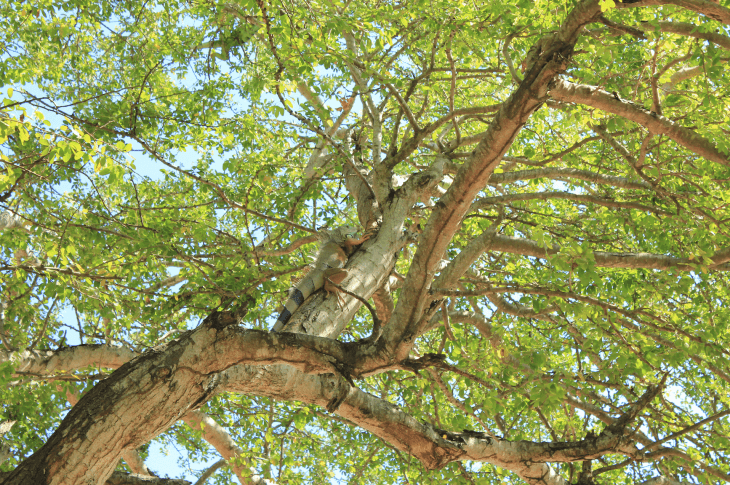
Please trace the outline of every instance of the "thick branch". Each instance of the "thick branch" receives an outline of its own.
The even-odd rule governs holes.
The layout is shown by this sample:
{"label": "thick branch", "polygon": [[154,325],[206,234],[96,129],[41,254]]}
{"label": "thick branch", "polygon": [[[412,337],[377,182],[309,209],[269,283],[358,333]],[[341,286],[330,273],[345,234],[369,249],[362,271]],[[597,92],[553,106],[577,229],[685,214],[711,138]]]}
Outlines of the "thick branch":
{"label": "thick branch", "polygon": [[535,46],[534,56],[518,89],[503,103],[480,143],[471,156],[458,171],[451,186],[436,206],[422,235],[422,239],[411,264],[409,273],[400,295],[393,319],[395,324],[387,326],[382,337],[393,359],[402,360],[408,355],[415,338],[422,330],[418,327],[428,325],[420,319],[431,301],[428,293],[434,275],[446,249],[477,193],[483,188],[520,131],[529,118],[546,99],[548,86],[559,72],[564,70],[582,27],[600,15],[601,11],[597,1],[583,1],[572,10],[558,32],[552,36],[541,39]]}
{"label": "thick branch", "polygon": [[706,16],[730,26],[730,9],[720,6],[718,2],[709,0],[639,0],[630,2],[616,2],[616,8],[631,8],[645,6],[671,4],[706,15]]}
{"label": "thick branch", "polygon": [[[554,484],[565,483],[547,466],[545,462],[568,462],[594,458],[613,452],[620,446],[625,437],[619,430],[628,425],[655,394],[657,388],[650,388],[645,396],[637,402],[621,420],[616,420],[598,437],[575,442],[539,442],[495,440],[476,432],[453,433],[436,428],[415,419],[393,404],[352,387],[348,386],[344,400],[338,409],[337,414],[374,434],[395,447],[416,457],[428,468],[440,468],[453,461],[472,460],[486,462],[514,471],[530,484]],[[295,399],[324,406],[334,397],[342,392],[342,382],[332,376],[290,375],[285,379],[275,378],[274,369],[263,371],[259,368],[248,366],[240,366],[227,372],[228,382],[225,388],[230,391],[263,395],[277,399],[288,400]]]}
{"label": "thick branch", "polygon": [[723,165],[730,165],[730,158],[719,150],[713,143],[695,132],[676,123],[664,117],[635,104],[622,100],[616,95],[593,86],[576,84],[556,78],[550,89],[550,95],[556,100],[587,105],[615,114],[644,126],[653,134],[663,134],[694,153],[707,159]]}
{"label": "thick branch", "polygon": [[49,485],[72,483],[103,483],[111,474],[125,450],[134,449],[147,442],[189,412],[200,406],[217,391],[220,380],[218,372],[245,362],[263,364],[286,363],[305,372],[338,373],[336,362],[347,362],[346,348],[336,341],[294,334],[273,335],[255,330],[244,330],[235,325],[235,319],[226,319],[215,313],[204,325],[161,348],[148,352],[119,368],[114,374],[91,389],[69,413],[43,447],[18,466],[6,481],[5,485],[42,483]]}
{"label": "thick branch", "polygon": [[63,348],[56,351],[28,350],[12,352],[8,351],[0,351],[0,363],[12,362],[16,372],[38,375],[50,375],[59,371],[71,371],[91,366],[97,366],[115,369],[137,356],[135,352],[122,347],[103,345],[81,345],[72,347]]}
{"label": "thick branch", "polygon": [[[663,32],[672,33],[685,36],[688,36],[705,40],[712,42],[725,49],[730,50],[730,37],[712,32],[704,32],[700,30],[697,25],[683,22],[658,22],[659,29]],[[642,30],[648,31],[653,30],[653,26],[642,27]]]}

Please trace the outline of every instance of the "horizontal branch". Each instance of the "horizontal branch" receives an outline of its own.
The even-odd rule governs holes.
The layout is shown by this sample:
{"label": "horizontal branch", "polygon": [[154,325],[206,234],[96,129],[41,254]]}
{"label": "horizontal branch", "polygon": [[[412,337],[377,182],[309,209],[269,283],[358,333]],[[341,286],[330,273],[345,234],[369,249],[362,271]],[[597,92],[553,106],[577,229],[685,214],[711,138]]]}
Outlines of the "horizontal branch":
{"label": "horizontal branch", "polygon": [[489,179],[489,184],[505,184],[523,180],[531,180],[544,178],[558,180],[568,180],[572,179],[585,181],[594,184],[602,184],[620,188],[638,190],[652,189],[651,185],[643,181],[632,180],[624,177],[605,175],[585,170],[570,168],[543,168],[538,169],[519,171],[492,174]]}
{"label": "horizontal branch", "polygon": [[69,372],[92,366],[110,368],[115,369],[137,356],[138,354],[126,348],[106,345],[81,345],[72,347],[67,347],[54,351],[37,350],[9,351],[0,351],[0,363],[11,362],[16,372],[38,375],[49,375],[60,371]]}
{"label": "horizontal branch", "polygon": [[[614,268],[666,270],[675,269],[686,271],[696,271],[700,265],[701,260],[694,260],[650,253],[621,253],[594,251],[593,258],[597,267]],[[484,251],[502,252],[544,259],[559,254],[562,246],[556,244],[546,247],[533,240],[503,235],[495,235],[485,241]],[[730,259],[730,248],[723,248],[710,257],[713,263],[709,265],[709,269],[725,271],[730,269],[725,263]]]}
{"label": "horizontal branch", "polygon": [[574,201],[585,205],[590,204],[600,205],[605,207],[634,209],[667,215],[672,214],[662,209],[633,202],[621,202],[597,196],[571,193],[571,192],[557,191],[553,192],[524,193],[512,194],[507,194],[499,196],[487,197],[478,200],[471,206],[475,211],[486,206],[497,204],[508,204],[512,202],[532,200],[550,200],[554,199]]}
{"label": "horizontal branch", "polygon": [[109,479],[108,478],[105,485],[189,485],[192,483],[183,479],[178,479],[162,478],[154,476],[138,475],[115,471]]}

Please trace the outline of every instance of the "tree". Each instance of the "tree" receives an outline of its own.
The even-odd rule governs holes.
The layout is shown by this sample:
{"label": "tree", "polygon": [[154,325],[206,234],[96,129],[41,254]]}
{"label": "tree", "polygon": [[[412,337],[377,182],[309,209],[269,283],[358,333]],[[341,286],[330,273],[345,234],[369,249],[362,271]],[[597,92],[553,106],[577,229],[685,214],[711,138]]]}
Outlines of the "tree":
{"label": "tree", "polygon": [[[151,439],[180,444],[196,460],[222,458],[199,481],[255,483],[393,483],[665,484],[730,482],[728,277],[730,266],[730,170],[728,57],[730,14],[727,0],[570,1],[302,1],[18,2],[2,2],[2,82],[7,98],[0,116],[3,169],[0,184],[2,406],[3,484],[184,483],[150,476],[156,466],[143,462]],[[270,332],[291,283],[301,276],[319,241],[341,225],[357,226],[366,237],[350,250],[345,272],[299,306],[282,332]]]}

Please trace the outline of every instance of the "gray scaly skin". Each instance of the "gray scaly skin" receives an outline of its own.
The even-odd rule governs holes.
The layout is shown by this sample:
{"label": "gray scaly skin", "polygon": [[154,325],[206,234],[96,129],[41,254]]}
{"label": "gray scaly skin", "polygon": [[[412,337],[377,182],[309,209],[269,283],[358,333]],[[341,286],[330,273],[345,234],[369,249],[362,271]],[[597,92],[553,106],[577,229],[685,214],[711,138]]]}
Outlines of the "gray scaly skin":
{"label": "gray scaly skin", "polygon": [[329,293],[337,290],[328,283],[328,279],[338,285],[347,275],[346,270],[342,269],[346,263],[355,246],[363,243],[369,236],[358,239],[354,239],[357,229],[350,226],[343,226],[331,231],[323,231],[323,243],[309,273],[294,287],[290,289],[289,296],[272,330],[274,332],[280,332],[296,310],[308,297],[319,289],[323,288]]}

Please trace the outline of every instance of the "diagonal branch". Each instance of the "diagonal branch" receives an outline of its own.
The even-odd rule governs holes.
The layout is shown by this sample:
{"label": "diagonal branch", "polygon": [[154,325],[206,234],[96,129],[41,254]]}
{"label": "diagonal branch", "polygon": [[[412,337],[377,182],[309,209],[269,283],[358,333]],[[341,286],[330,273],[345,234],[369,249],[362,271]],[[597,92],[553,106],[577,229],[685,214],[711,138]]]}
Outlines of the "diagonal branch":
{"label": "diagonal branch", "polygon": [[[658,23],[659,30],[663,32],[692,37],[710,41],[725,49],[730,50],[730,37],[712,32],[704,32],[699,29],[697,25],[683,22],[670,22],[664,21]],[[643,26],[640,28],[644,31],[649,31],[653,30],[653,26]]]}
{"label": "diagonal branch", "polygon": [[669,4],[674,5],[700,13],[725,24],[730,26],[730,9],[723,7],[715,0],[633,0],[635,1],[615,2],[616,8],[630,8],[655,5],[664,5]]}
{"label": "diagonal branch", "polygon": [[[243,456],[243,451],[239,448],[226,430],[219,424],[209,416],[200,411],[196,410],[185,415],[182,419],[189,426],[193,429],[200,431],[204,440],[214,447],[222,457],[225,463],[229,464],[241,483],[244,485],[266,485],[272,483],[265,479],[257,474],[255,468],[251,467],[250,461]],[[241,462],[245,462],[249,469],[245,469]]]}
{"label": "diagonal branch", "polygon": [[398,90],[390,83],[383,81],[383,84],[390,92],[395,98],[406,116],[415,134],[418,134],[421,130],[415,117],[407,104],[407,103]]}
{"label": "diagonal branch", "polygon": [[410,351],[416,337],[429,322],[421,318],[432,300],[429,294],[431,283],[450,241],[458,229],[474,198],[487,183],[494,170],[532,114],[538,109],[547,98],[548,86],[560,72],[564,71],[579,35],[584,26],[597,18],[602,13],[598,1],[585,0],[575,6],[557,32],[537,41],[521,84],[501,106],[476,149],[459,170],[446,194],[440,199],[423,232],[421,241],[412,262],[392,319],[394,324],[388,325],[383,334],[386,349],[396,361],[404,359]]}
{"label": "diagonal branch", "polygon": [[559,101],[576,103],[591,106],[635,122],[645,127],[653,134],[663,134],[694,153],[707,159],[726,166],[730,166],[730,158],[719,150],[713,143],[695,132],[678,124],[665,117],[650,111],[640,106],[621,99],[616,95],[603,90],[594,86],[576,84],[556,78],[549,91],[552,98]]}
{"label": "diagonal branch", "polygon": [[[513,471],[529,484],[567,484],[547,463],[556,462],[573,462],[596,458],[615,452],[624,446],[633,431],[627,429],[663,387],[659,385],[648,386],[643,396],[620,417],[607,426],[599,436],[572,442],[551,442],[511,441],[491,438],[485,433],[466,431],[457,433],[439,429],[414,418],[394,404],[353,387],[349,389],[337,412],[339,416],[371,432],[396,448],[415,456],[428,469],[440,468],[451,462],[469,460],[485,462]],[[323,406],[339,394],[341,385],[335,376],[292,374],[286,380],[274,379],[260,368],[251,366],[239,366],[228,371],[226,390],[267,396],[276,399],[299,399]],[[261,386],[259,380],[270,384]]]}

